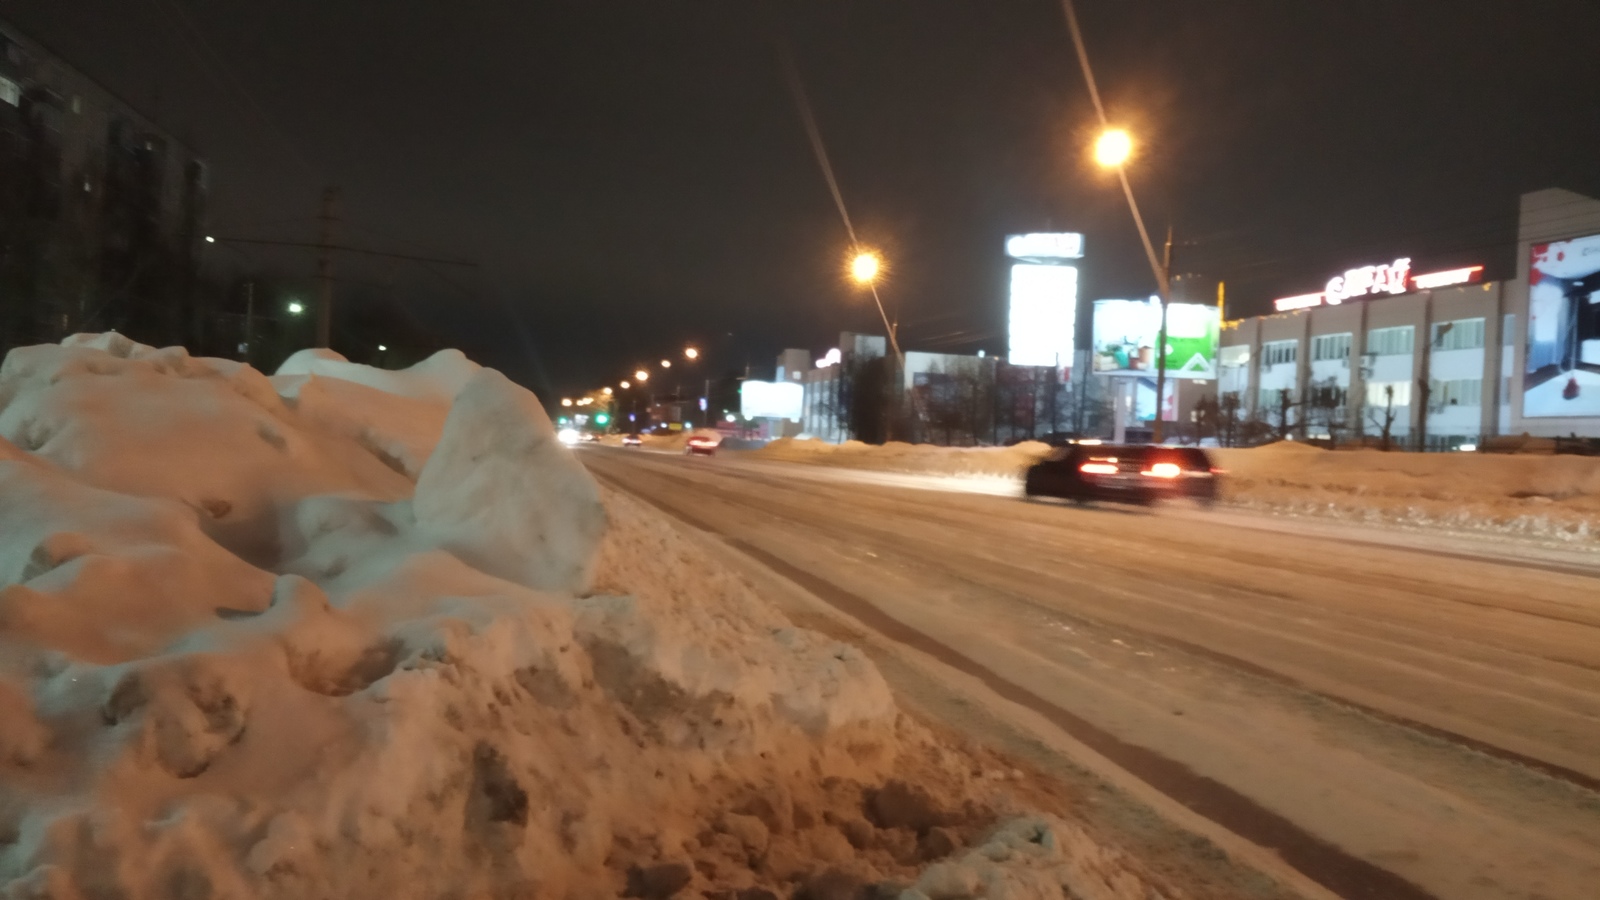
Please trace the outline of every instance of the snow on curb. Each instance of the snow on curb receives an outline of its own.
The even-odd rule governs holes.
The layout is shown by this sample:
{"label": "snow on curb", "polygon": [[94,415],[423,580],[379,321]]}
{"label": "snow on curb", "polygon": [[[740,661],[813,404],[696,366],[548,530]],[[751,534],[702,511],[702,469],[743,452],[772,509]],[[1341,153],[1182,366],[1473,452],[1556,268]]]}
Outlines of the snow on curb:
{"label": "snow on curb", "polygon": [[[859,651],[794,626],[652,509],[598,487],[564,447],[532,394],[450,352],[399,374],[353,365],[325,351],[295,356],[271,379],[247,367],[102,335],[13,351],[0,368],[0,791],[0,898],[163,897],[579,897],[801,888],[817,877],[912,884],[925,863],[983,843],[1015,844],[971,765],[898,713],[885,681]],[[1079,853],[1034,860],[1035,827],[1011,869],[993,870],[998,850],[959,864],[985,895],[1119,897],[1149,895],[1131,862],[1079,841]],[[1028,893],[1018,879],[1055,888]]]}
{"label": "snow on curb", "polygon": [[[1457,531],[1509,534],[1574,543],[1590,543],[1600,539],[1600,459],[1572,456],[1383,453],[1375,450],[1329,451],[1294,442],[1283,442],[1258,448],[1212,450],[1225,474],[1222,498],[1231,505],[1268,512]],[[753,454],[778,460],[913,474],[1017,479],[1027,467],[1050,452],[1045,444],[1029,442],[1006,448],[955,448],[891,443],[878,447],[855,442],[834,445],[812,440],[782,439]]]}

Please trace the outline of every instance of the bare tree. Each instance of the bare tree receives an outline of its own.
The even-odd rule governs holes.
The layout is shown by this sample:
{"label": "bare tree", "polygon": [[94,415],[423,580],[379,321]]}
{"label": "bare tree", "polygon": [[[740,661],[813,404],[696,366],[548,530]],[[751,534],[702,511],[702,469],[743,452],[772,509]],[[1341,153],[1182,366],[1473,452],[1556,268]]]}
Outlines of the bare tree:
{"label": "bare tree", "polygon": [[1397,415],[1394,404],[1394,385],[1387,383],[1384,387],[1385,404],[1380,411],[1377,407],[1367,407],[1367,413],[1369,418],[1374,426],[1379,429],[1380,447],[1385,452],[1392,450],[1392,430]]}

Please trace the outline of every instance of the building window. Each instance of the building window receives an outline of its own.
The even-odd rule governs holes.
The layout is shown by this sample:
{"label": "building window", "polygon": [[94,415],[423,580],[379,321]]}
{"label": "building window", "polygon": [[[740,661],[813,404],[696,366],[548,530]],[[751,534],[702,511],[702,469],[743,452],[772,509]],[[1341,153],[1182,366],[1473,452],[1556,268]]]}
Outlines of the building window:
{"label": "building window", "polygon": [[1349,333],[1316,336],[1312,338],[1312,359],[1316,361],[1339,360],[1347,360],[1350,354],[1353,335]]}
{"label": "building window", "polygon": [[1369,381],[1366,385],[1367,406],[1381,409],[1387,406],[1390,401],[1386,395],[1386,389],[1393,388],[1393,404],[1396,408],[1409,406],[1411,385],[1410,381],[1381,382]]}
{"label": "building window", "polygon": [[1430,382],[1429,406],[1439,409],[1455,406],[1481,406],[1482,379],[1457,379],[1455,380],[1434,380]]}
{"label": "building window", "polygon": [[1220,348],[1219,355],[1219,365],[1223,368],[1239,368],[1245,366],[1250,360],[1250,347],[1246,345],[1231,345]]}
{"label": "building window", "polygon": [[1263,364],[1268,367],[1283,364],[1293,364],[1297,359],[1298,342],[1294,340],[1266,342],[1262,346],[1262,354]]}
{"label": "building window", "polygon": [[1296,402],[1295,392],[1288,388],[1261,388],[1258,393],[1258,412],[1276,412],[1281,410],[1284,404],[1284,397],[1287,396],[1289,405],[1293,406]]}
{"label": "building window", "polygon": [[1432,327],[1433,348],[1440,351],[1482,349],[1485,344],[1485,318],[1474,318],[1435,323]]}
{"label": "building window", "polygon": [[1369,354],[1380,356],[1391,355],[1410,355],[1413,351],[1414,329],[1411,325],[1385,328],[1373,329],[1368,332],[1366,349]]}
{"label": "building window", "polygon": [[1505,314],[1503,318],[1501,340],[1502,347],[1510,347],[1514,345],[1515,318],[1515,314]]}

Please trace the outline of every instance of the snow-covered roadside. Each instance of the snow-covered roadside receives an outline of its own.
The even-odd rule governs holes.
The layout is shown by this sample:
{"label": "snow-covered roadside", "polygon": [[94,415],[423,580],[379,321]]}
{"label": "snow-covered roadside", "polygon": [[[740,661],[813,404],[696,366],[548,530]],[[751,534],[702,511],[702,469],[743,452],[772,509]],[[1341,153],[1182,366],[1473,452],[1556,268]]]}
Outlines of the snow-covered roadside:
{"label": "snow-covered roadside", "polygon": [[828,884],[915,883],[928,898],[979,896],[1155,897],[1132,864],[1059,821],[1021,815],[972,762],[899,713],[878,671],[855,649],[794,626],[649,507],[599,488],[562,446],[533,395],[453,353],[402,373],[378,372],[321,352],[297,356],[271,379],[247,367],[103,335],[11,352],[0,372],[0,898],[388,896],[392,898],[665,895],[691,891],[754,900],[777,890],[821,896]]}
{"label": "snow-covered roadside", "polygon": [[[1328,451],[1292,441],[1257,448],[1213,450],[1225,473],[1224,501],[1240,507],[1284,514],[1325,516],[1345,520],[1521,535],[1534,538],[1584,543],[1600,540],[1600,460],[1573,456],[1384,453],[1376,450]],[[855,442],[832,446],[818,441],[786,439],[751,453],[750,457],[903,473],[971,477],[1019,478],[1023,470],[1049,452],[1045,444],[1029,442],[1006,448],[951,448],[891,443],[880,448]]]}

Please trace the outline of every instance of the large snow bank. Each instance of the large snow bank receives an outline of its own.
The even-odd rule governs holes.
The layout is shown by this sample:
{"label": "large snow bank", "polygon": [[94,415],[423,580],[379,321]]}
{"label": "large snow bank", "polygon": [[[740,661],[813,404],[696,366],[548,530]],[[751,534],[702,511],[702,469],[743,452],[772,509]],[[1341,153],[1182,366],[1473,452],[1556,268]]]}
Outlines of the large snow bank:
{"label": "large snow bank", "polygon": [[891,442],[881,445],[870,445],[856,440],[835,444],[813,439],[783,438],[772,441],[753,455],[774,459],[889,471],[965,476],[1019,477],[1023,470],[1048,454],[1050,447],[1042,442],[1029,441],[1008,447],[985,447],[959,448]]}
{"label": "large snow bank", "polygon": [[[557,442],[537,400],[499,375],[448,355],[404,373],[381,373],[315,354],[273,379],[234,363],[144,347],[111,334],[11,352],[0,376],[0,898],[586,897],[768,888],[946,877],[1011,887],[1009,896],[1152,896],[1122,861],[1083,841],[1058,842],[1050,826],[1007,826],[984,841],[990,817],[971,763],[898,714],[882,677],[858,651],[792,625],[653,511],[624,496],[603,493]],[[1025,864],[996,873],[995,862],[1014,856]],[[944,856],[949,870],[918,870]]]}
{"label": "large snow bank", "polygon": [[1600,459],[1576,456],[1508,455],[1464,452],[1417,454],[1371,450],[1329,451],[1290,441],[1249,449],[1222,449],[1213,452],[1227,473],[1223,496],[1232,503],[1260,508],[1522,533],[1547,537],[1593,539],[1600,536]]}

